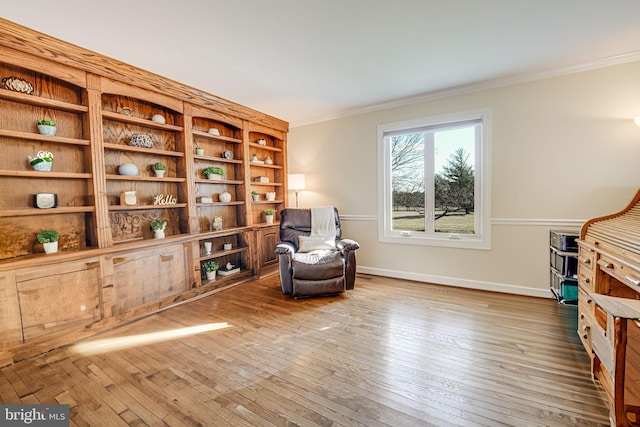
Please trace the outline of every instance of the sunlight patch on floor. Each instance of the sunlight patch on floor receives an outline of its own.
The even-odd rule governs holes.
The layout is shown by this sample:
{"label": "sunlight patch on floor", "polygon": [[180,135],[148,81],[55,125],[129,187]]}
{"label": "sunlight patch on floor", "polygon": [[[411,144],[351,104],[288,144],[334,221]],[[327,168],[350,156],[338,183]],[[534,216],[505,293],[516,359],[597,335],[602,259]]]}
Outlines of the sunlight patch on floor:
{"label": "sunlight patch on floor", "polygon": [[220,323],[212,323],[182,328],[163,331],[130,336],[116,337],[89,341],[74,345],[71,349],[83,355],[91,355],[98,354],[151,344],[155,343],[184,337],[206,332],[223,329],[233,326],[224,321]]}

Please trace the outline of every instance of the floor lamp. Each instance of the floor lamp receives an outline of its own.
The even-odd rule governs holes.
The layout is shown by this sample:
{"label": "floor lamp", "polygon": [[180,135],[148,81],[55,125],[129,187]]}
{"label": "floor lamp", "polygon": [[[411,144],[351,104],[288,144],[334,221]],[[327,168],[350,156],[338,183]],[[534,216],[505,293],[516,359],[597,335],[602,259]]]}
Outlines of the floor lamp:
{"label": "floor lamp", "polygon": [[290,191],[295,191],[296,203],[296,208],[298,208],[298,192],[301,190],[305,190],[305,174],[288,174],[288,187]]}

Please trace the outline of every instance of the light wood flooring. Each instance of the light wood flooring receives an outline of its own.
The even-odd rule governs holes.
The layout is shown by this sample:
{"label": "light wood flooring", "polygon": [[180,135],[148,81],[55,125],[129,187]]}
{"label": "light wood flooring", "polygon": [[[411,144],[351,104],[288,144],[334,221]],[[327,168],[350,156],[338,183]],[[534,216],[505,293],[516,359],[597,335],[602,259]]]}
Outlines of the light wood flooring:
{"label": "light wood flooring", "polygon": [[[293,300],[281,294],[277,275],[238,286],[162,312],[86,340],[90,342],[110,338],[129,347],[107,350],[105,342],[100,342],[103,353],[83,356],[73,345],[0,369],[0,400],[4,403],[69,403],[72,425],[111,426],[137,425],[272,426],[425,426],[608,426],[608,416],[599,389],[590,379],[588,359],[576,334],[576,306],[558,305],[554,300],[499,294],[359,275],[355,289],[339,297]],[[155,338],[162,332],[183,335],[154,342],[142,341]]]}

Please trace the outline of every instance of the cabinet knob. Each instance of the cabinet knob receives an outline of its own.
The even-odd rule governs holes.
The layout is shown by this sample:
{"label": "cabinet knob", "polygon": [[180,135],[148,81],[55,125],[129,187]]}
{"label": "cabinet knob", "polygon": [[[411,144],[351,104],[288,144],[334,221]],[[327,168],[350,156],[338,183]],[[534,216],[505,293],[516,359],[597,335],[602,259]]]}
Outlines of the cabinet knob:
{"label": "cabinet knob", "polygon": [[591,263],[591,259],[590,258],[586,258],[582,260],[583,264],[589,264]]}

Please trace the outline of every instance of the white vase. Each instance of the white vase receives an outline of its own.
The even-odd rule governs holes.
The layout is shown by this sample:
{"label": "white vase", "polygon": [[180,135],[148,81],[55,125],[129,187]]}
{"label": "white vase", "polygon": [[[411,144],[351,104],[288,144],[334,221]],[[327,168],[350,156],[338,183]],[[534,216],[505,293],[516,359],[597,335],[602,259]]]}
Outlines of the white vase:
{"label": "white vase", "polygon": [[160,239],[165,238],[165,230],[154,230],[154,238],[156,239]]}
{"label": "white vase", "polygon": [[207,280],[215,280],[216,276],[216,272],[215,270],[210,272],[208,270],[206,273]]}
{"label": "white vase", "polygon": [[160,177],[160,178],[164,177],[165,171],[166,170],[154,170],[155,175],[156,177]]}
{"label": "white vase", "polygon": [[205,253],[206,255],[210,255],[212,250],[212,242],[204,242]]}
{"label": "white vase", "polygon": [[196,155],[201,156],[205,155],[204,154],[204,149],[196,149],[195,152],[196,150]]}
{"label": "white vase", "polygon": [[253,201],[259,201],[259,196],[260,198],[259,194],[252,194],[252,197]]}
{"label": "white vase", "polygon": [[226,250],[231,250],[232,248],[232,244],[230,243],[227,243],[223,244],[223,249]]}
{"label": "white vase", "polygon": [[267,225],[268,224],[273,224],[274,220],[274,215],[265,215]]}
{"label": "white vase", "polygon": [[43,243],[44,250],[46,254],[58,253],[58,241],[54,241],[56,242]]}
{"label": "white vase", "polygon": [[219,194],[219,201],[223,203],[228,203],[230,202],[232,197],[230,193],[226,192],[223,192]]}

